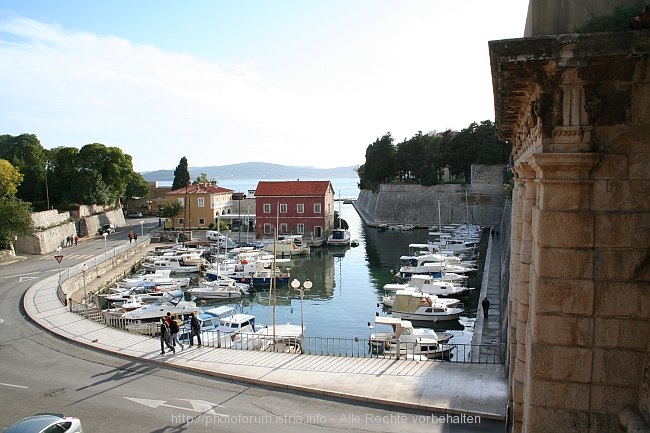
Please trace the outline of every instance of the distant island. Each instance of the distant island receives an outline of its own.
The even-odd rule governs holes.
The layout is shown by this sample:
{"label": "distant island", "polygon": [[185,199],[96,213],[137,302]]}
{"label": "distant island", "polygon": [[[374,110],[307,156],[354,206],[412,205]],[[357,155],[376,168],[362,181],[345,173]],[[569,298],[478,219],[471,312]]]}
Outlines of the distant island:
{"label": "distant island", "polygon": [[[196,179],[201,173],[205,173],[209,179],[257,179],[261,180],[268,179],[320,179],[324,180],[336,178],[357,178],[356,166],[340,167],[328,169],[320,169],[312,167],[300,166],[287,166],[283,165],[259,162],[244,163],[220,166],[194,167],[188,167],[191,179]],[[173,181],[174,177],[174,169],[168,170],[159,170],[140,173],[146,181]]]}

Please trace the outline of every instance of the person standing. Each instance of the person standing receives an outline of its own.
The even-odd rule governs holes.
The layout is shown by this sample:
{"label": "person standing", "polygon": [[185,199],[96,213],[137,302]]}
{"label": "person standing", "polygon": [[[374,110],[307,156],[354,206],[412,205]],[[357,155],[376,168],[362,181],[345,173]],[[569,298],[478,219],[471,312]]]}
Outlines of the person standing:
{"label": "person standing", "polygon": [[484,297],[481,304],[482,304],[483,312],[485,319],[489,318],[488,317],[490,302],[487,297]]}
{"label": "person standing", "polygon": [[129,236],[130,244],[131,242],[132,244],[134,235],[133,231],[130,231],[128,235]]}
{"label": "person standing", "polygon": [[197,340],[197,347],[201,347],[202,344],[201,339],[201,322],[194,311],[191,313],[190,324],[191,329],[190,336],[190,341],[189,346],[192,347],[193,345],[194,337],[196,334]]}
{"label": "person standing", "polygon": [[169,327],[171,335],[171,343],[174,348],[173,350],[175,353],[175,347],[177,343],[181,348],[181,350],[184,350],[184,346],[180,341],[178,338],[179,328],[178,323],[171,317],[171,313],[169,311],[167,314]]}
{"label": "person standing", "polygon": [[167,346],[169,350],[175,353],[174,347],[170,343],[170,339],[171,335],[168,323],[165,317],[161,317],[160,334],[161,354],[165,354],[165,346]]}
{"label": "person standing", "polygon": [[75,235],[74,239],[74,243],[76,247],[78,244],[78,239],[79,239],[77,235]]}

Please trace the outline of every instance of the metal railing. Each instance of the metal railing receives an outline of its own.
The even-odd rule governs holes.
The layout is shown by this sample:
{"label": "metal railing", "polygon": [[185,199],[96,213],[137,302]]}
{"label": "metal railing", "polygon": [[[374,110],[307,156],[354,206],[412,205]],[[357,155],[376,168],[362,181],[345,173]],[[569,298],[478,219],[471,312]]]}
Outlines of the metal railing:
{"label": "metal railing", "polygon": [[[462,363],[503,364],[504,344],[479,344],[440,343],[428,345],[394,340],[375,340],[356,338],[308,337],[301,339],[294,336],[271,335],[262,333],[222,333],[217,329],[200,331],[202,346],[240,350],[252,350],[307,354],[325,356],[416,360],[424,359]],[[69,309],[83,317],[116,329],[136,334],[158,337],[160,332],[160,320],[144,321],[112,316],[110,312],[103,311],[97,306],[71,301]],[[187,329],[183,327],[178,335],[181,342],[188,343],[190,337]],[[183,322],[189,317],[176,317]]]}

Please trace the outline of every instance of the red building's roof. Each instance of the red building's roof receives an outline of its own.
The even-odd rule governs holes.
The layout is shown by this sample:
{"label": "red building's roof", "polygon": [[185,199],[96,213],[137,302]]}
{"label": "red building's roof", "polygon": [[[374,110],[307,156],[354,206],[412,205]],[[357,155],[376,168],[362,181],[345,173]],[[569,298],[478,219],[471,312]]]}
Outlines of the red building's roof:
{"label": "red building's roof", "polygon": [[217,186],[205,184],[198,184],[196,185],[191,185],[167,192],[167,194],[181,195],[190,194],[216,194],[231,193],[235,191],[233,190]]}
{"label": "red building's roof", "polygon": [[255,197],[272,196],[326,196],[329,187],[333,189],[330,181],[301,181],[262,181],[258,182],[255,192]]}

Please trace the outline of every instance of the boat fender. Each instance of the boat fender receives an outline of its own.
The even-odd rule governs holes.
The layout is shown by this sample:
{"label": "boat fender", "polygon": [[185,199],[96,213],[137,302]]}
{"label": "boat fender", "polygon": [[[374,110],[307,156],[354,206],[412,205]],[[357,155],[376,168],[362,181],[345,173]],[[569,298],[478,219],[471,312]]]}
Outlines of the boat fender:
{"label": "boat fender", "polygon": [[243,276],[240,281],[243,283],[245,283],[246,280]]}

